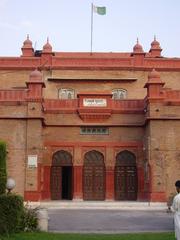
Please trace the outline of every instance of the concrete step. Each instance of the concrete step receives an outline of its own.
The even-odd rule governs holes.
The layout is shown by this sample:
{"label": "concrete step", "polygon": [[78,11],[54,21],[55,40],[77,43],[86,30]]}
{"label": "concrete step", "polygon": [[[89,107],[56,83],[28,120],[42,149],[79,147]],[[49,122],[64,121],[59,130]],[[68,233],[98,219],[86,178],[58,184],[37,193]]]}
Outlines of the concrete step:
{"label": "concrete step", "polygon": [[163,202],[150,202],[130,201],[42,201],[40,202],[28,202],[27,204],[33,207],[38,207],[50,209],[106,209],[131,210],[168,210],[167,203]]}

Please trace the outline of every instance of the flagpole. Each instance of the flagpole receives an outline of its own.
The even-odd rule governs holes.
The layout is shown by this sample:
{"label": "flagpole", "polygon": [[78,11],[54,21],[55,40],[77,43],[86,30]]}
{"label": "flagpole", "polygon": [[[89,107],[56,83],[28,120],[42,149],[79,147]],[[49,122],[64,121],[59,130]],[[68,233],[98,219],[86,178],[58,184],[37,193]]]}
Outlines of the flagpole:
{"label": "flagpole", "polygon": [[93,48],[92,50],[93,46],[93,3],[91,3],[91,54],[92,56],[92,52]]}

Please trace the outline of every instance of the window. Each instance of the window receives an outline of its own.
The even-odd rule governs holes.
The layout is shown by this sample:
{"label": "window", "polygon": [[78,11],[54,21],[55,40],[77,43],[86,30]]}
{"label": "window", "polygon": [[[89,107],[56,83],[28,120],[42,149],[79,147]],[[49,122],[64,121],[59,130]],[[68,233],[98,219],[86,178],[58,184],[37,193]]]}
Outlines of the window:
{"label": "window", "polygon": [[109,133],[109,129],[106,127],[81,127],[80,132],[80,134],[89,135],[108,135]]}
{"label": "window", "polygon": [[113,89],[112,92],[113,96],[111,97],[114,99],[126,99],[127,97],[127,90],[123,89]]}
{"label": "window", "polygon": [[59,99],[74,99],[75,95],[75,93],[73,89],[59,89],[58,95]]}

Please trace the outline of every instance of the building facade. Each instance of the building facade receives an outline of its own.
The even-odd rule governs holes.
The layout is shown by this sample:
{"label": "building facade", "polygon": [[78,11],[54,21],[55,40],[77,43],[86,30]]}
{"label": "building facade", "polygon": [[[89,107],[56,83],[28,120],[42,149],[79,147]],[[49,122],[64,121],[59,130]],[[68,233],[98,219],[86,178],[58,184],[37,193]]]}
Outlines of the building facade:
{"label": "building facade", "polygon": [[6,141],[8,150],[7,159],[8,175],[14,178],[16,182],[15,191],[23,195],[26,200],[34,201],[51,200],[113,200],[122,201],[126,200],[139,201],[166,201],[174,191],[174,181],[179,178],[180,165],[180,58],[170,58],[162,57],[160,44],[155,38],[148,53],[144,51],[138,41],[132,52],[126,53],[66,53],[53,51],[49,41],[44,45],[42,50],[34,51],[31,40],[27,37],[22,46],[22,55],[18,57],[0,57],[0,139]]}

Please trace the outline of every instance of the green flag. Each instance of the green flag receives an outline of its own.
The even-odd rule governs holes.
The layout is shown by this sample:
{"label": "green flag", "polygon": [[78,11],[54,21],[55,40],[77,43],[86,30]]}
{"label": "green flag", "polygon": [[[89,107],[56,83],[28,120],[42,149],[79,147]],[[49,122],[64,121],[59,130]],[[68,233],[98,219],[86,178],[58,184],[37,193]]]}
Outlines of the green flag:
{"label": "green flag", "polygon": [[100,15],[105,15],[106,13],[106,7],[102,6],[104,7],[94,6],[93,4],[93,8],[94,12],[95,12]]}

